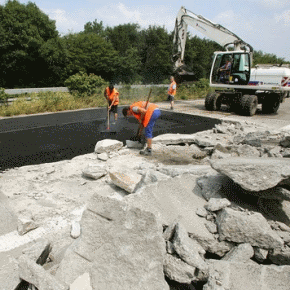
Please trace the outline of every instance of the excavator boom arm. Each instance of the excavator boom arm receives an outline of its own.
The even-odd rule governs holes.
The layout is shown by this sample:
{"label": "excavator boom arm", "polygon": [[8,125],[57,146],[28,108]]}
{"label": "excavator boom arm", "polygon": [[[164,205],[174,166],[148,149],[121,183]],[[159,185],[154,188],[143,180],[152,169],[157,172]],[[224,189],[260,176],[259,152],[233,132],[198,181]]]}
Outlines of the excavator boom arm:
{"label": "excavator boom arm", "polygon": [[222,46],[227,49],[229,46],[234,45],[234,50],[245,50],[251,52],[253,51],[253,48],[232,32],[220,25],[214,23],[207,19],[188,10],[183,7],[182,6],[177,15],[176,20],[174,35],[174,45],[177,49],[177,54],[178,58],[175,64],[176,68],[180,67],[183,63],[186,40],[187,30],[188,25],[189,25],[206,36]]}

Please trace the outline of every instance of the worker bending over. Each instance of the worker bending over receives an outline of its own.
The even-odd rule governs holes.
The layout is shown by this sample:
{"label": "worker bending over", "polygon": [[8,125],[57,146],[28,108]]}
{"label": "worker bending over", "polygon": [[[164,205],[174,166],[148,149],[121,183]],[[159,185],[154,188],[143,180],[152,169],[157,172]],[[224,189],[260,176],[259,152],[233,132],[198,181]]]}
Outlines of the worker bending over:
{"label": "worker bending over", "polygon": [[[145,150],[141,150],[139,154],[146,155],[152,155],[152,144],[153,132],[153,128],[157,119],[161,116],[161,112],[156,104],[143,101],[139,101],[139,102],[134,103],[130,106],[123,108],[123,114],[125,117],[128,116],[133,116],[139,121],[140,125],[138,132],[138,136],[140,140],[141,138],[141,134],[143,130],[144,127],[145,129],[145,135],[147,142],[147,146]],[[146,105],[147,102],[147,107]]]}
{"label": "worker bending over", "polygon": [[104,92],[104,95],[108,102],[108,110],[114,113],[114,119],[116,123],[118,116],[117,112],[119,101],[119,92],[115,89],[113,84],[110,84],[109,87],[106,88]]}

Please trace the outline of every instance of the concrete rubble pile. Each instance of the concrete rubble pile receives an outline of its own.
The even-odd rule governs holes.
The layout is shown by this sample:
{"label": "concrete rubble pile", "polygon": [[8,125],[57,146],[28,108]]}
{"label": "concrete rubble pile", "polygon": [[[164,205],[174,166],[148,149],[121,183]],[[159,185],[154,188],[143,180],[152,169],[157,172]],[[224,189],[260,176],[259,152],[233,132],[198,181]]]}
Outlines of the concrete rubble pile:
{"label": "concrete rubble pile", "polygon": [[[193,134],[166,134],[153,138],[153,156],[145,157],[139,155],[139,149],[129,148],[116,140],[103,140],[97,143],[94,153],[67,161],[45,167],[38,166],[38,173],[45,169],[46,174],[33,180],[39,182],[69,179],[71,194],[89,195],[81,201],[83,206],[78,219],[68,214],[70,228],[64,225],[62,238],[43,233],[42,239],[36,239],[6,266],[0,269],[0,280],[5,290],[17,289],[21,283],[38,290],[79,289],[89,290],[116,289],[155,289],[177,289],[181,289],[232,290],[248,289],[255,290],[289,290],[290,275],[290,131],[282,128],[278,131],[269,131],[255,125],[230,121],[225,121],[210,130]],[[5,212],[7,219],[1,219],[0,231],[2,235],[8,234],[14,229],[24,237],[45,228],[37,214],[13,208],[7,201],[8,188],[2,188],[1,212]],[[177,157],[187,153],[188,163],[170,165],[160,161],[157,156]],[[15,173],[13,169],[3,173],[2,178]],[[77,182],[77,191],[73,186],[73,181]],[[29,166],[24,170],[37,170]],[[10,227],[6,227],[8,218]]]}

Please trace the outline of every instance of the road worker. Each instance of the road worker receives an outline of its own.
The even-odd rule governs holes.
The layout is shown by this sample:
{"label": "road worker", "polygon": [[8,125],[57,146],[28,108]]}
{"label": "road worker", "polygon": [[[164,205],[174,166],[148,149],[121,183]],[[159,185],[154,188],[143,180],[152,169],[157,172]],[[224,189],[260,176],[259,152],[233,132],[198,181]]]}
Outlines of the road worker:
{"label": "road worker", "polygon": [[168,88],[168,99],[170,102],[171,110],[175,109],[174,108],[174,97],[176,93],[176,84],[175,80],[173,76],[170,77],[170,82],[171,82]]}
{"label": "road worker", "polygon": [[119,92],[115,89],[113,84],[110,84],[109,87],[106,88],[104,92],[104,96],[108,102],[108,110],[114,114],[114,118],[115,122],[116,122],[118,118],[117,109],[118,111],[119,97]]}
{"label": "road worker", "polygon": [[131,106],[126,106],[123,110],[123,114],[125,117],[129,116],[133,116],[138,120],[140,124],[139,129],[137,135],[137,139],[141,140],[141,136],[143,129],[144,127],[145,129],[145,137],[147,141],[147,147],[143,150],[140,151],[140,154],[145,155],[152,155],[152,144],[153,132],[153,128],[157,119],[161,116],[161,112],[156,104],[148,102],[142,101],[141,101],[133,103]]}

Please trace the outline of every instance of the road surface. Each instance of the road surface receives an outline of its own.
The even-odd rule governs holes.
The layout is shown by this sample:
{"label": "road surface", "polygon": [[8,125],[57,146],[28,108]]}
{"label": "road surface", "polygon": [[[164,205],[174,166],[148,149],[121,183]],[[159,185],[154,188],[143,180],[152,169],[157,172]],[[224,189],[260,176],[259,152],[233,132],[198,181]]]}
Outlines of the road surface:
{"label": "road surface", "polygon": [[[283,103],[281,103],[280,107],[277,113],[273,114],[263,114],[260,107],[259,106],[255,116],[241,116],[229,111],[226,106],[222,106],[221,111],[206,111],[204,104],[204,99],[194,100],[189,100],[185,101],[181,100],[175,101],[174,112],[181,112],[189,114],[204,116],[221,119],[228,120],[226,119],[241,121],[247,121],[251,123],[255,123],[261,125],[266,126],[270,129],[278,129],[288,125],[290,125],[290,98],[286,98]],[[157,103],[162,110],[170,110],[170,106],[169,102],[160,102],[162,103]]]}

